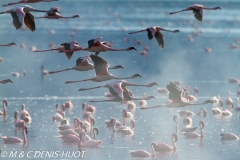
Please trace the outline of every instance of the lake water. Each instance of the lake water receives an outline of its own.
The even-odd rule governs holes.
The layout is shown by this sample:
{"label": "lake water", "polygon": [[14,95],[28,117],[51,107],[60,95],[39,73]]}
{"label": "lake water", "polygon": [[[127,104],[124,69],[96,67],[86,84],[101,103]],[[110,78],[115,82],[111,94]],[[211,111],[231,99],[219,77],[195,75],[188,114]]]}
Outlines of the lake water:
{"label": "lake water", "polygon": [[[64,81],[91,78],[95,74],[93,70],[85,72],[69,71],[51,75],[41,78],[41,65],[44,65],[46,70],[53,71],[74,66],[77,58],[89,54],[87,51],[75,52],[69,61],[64,54],[56,52],[34,53],[29,50],[30,46],[35,46],[39,49],[49,49],[49,42],[57,45],[74,40],[78,41],[80,46],[87,46],[87,40],[102,36],[104,41],[112,42],[114,48],[125,48],[134,45],[138,51],[122,52],[110,52],[100,53],[100,56],[107,60],[111,66],[121,64],[125,69],[110,70],[114,75],[123,77],[138,73],[143,77],[130,80],[128,82],[146,84],[154,81],[158,83],[160,87],[164,87],[172,80],[179,80],[183,85],[192,87],[190,93],[193,94],[193,87],[199,87],[199,102],[220,95],[225,102],[229,90],[236,106],[236,99],[237,85],[228,84],[228,78],[239,78],[239,49],[229,49],[229,43],[239,45],[240,32],[239,28],[240,18],[239,6],[240,2],[236,1],[201,1],[202,5],[209,7],[219,6],[222,10],[210,11],[204,11],[203,22],[198,24],[191,11],[173,15],[168,15],[169,12],[181,10],[194,3],[193,1],[130,1],[125,0],[120,2],[99,0],[93,1],[62,0],[58,2],[30,4],[35,8],[48,10],[50,7],[59,6],[62,15],[70,16],[74,14],[79,14],[81,18],[64,21],[60,20],[36,19],[36,31],[32,33],[28,30],[17,30],[13,27],[11,15],[1,15],[0,26],[1,44],[14,41],[18,46],[6,47],[1,47],[0,57],[4,58],[0,65],[0,80],[9,78],[15,83],[11,84],[1,85],[0,100],[7,99],[9,103],[7,110],[7,116],[5,120],[1,117],[0,135],[17,136],[22,137],[21,132],[15,134],[14,125],[14,110],[21,111],[21,104],[25,104],[33,119],[32,123],[28,124],[29,133],[27,135],[28,142],[26,146],[5,144],[0,140],[2,153],[6,151],[9,155],[0,159],[10,159],[9,154],[14,151],[26,154],[20,159],[105,159],[131,159],[130,150],[143,149],[151,152],[150,145],[151,141],[164,142],[171,145],[171,136],[175,131],[175,124],[172,117],[180,110],[190,110],[196,113],[200,110],[202,106],[188,107],[177,109],[162,108],[147,110],[141,110],[137,100],[137,108],[135,112],[135,136],[124,136],[118,133],[113,133],[112,129],[106,127],[104,120],[115,117],[121,120],[121,110],[127,106],[122,106],[118,103],[89,103],[95,106],[97,110],[94,116],[100,132],[96,138],[103,141],[100,148],[84,148],[85,152],[84,156],[71,157],[65,154],[79,151],[77,145],[63,143],[59,136],[57,128],[59,123],[53,122],[51,117],[55,112],[55,103],[61,104],[71,99],[74,106],[72,111],[66,113],[66,117],[72,122],[74,117],[82,118],[81,104],[90,100],[104,99],[104,93],[109,91],[105,88],[82,92],[78,92],[78,88],[97,86],[106,83],[87,82],[68,84],[64,84]],[[207,117],[192,116],[194,126],[198,127],[196,132],[200,133],[198,124],[201,119],[205,121],[204,136],[203,142],[199,139],[185,139],[182,133],[178,133],[177,151],[163,154],[157,153],[155,159],[175,159],[180,160],[193,159],[197,160],[228,159],[240,159],[240,141],[221,141],[220,132],[233,132],[239,136],[240,121],[239,114],[234,109],[232,118],[221,118],[212,116],[211,111],[212,105],[206,105]],[[165,49],[160,49],[155,39],[149,41],[146,33],[129,35],[128,32],[142,29],[156,25],[172,30],[179,29],[180,33],[161,32],[165,35]],[[148,101],[148,107],[166,103],[168,97],[159,94],[156,86],[149,88],[129,87],[137,98],[144,94],[157,96],[157,99]],[[49,158],[32,155],[38,151],[58,151],[64,155]],[[20,72],[22,68],[26,70],[26,77],[12,77],[10,72]],[[145,45],[149,47],[148,56],[141,56],[139,53]],[[179,129],[183,128],[182,117],[179,121]],[[139,45],[134,43],[135,38],[143,42]],[[207,47],[212,49],[211,53],[204,52]],[[196,31],[201,31],[198,36],[191,35]],[[193,36],[193,41],[189,43],[188,36]],[[40,13],[33,13],[35,17],[44,15]],[[0,5],[10,2],[5,0],[0,2]],[[123,38],[129,38],[130,42],[124,42]],[[25,48],[19,48],[23,41]],[[2,8],[1,10],[9,9],[14,6]],[[50,34],[51,30],[55,30],[55,34]],[[198,30],[194,29],[193,26],[198,26]],[[30,157],[27,157],[26,153],[30,153]],[[75,38],[71,36],[74,32]]]}

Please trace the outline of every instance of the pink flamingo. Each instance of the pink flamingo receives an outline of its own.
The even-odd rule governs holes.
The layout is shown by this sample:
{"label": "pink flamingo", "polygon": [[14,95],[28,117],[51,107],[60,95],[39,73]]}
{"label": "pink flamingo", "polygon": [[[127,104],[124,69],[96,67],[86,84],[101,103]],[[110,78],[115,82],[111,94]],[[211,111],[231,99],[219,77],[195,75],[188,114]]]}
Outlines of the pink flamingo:
{"label": "pink flamingo", "polygon": [[191,105],[204,105],[209,103],[213,103],[213,101],[211,100],[207,100],[201,103],[193,103],[195,104],[190,103],[184,98],[182,96],[184,92],[184,91],[181,87],[177,85],[172,82],[169,82],[171,83],[167,85],[167,89],[168,89],[170,93],[169,94],[169,102],[168,100],[167,104],[151,107],[141,108],[142,109],[148,109],[161,107],[176,108],[183,107]]}
{"label": "pink flamingo", "polygon": [[74,52],[75,51],[64,51],[67,50],[72,50],[76,48],[79,48],[78,43],[77,41],[71,41],[67,43],[62,43],[60,47],[47,50],[36,50],[32,52],[41,52],[54,51],[56,50],[60,52],[58,53],[64,52],[67,58],[70,59],[72,56]]}
{"label": "pink flamingo", "polygon": [[8,104],[7,100],[4,99],[2,102],[3,107],[3,111],[0,110],[0,117],[1,115],[6,116],[7,109],[6,108],[6,107]]}
{"label": "pink flamingo", "polygon": [[189,102],[190,101],[192,102],[197,101],[198,88],[196,86],[194,89],[194,95],[188,95]]}
{"label": "pink flamingo", "polygon": [[14,117],[15,119],[15,125],[16,129],[18,128],[22,128],[25,126],[21,124],[24,124],[21,122],[25,122],[22,120],[18,120],[18,111],[15,111]]}
{"label": "pink flamingo", "polygon": [[168,14],[173,14],[181,12],[186,11],[192,10],[195,17],[199,22],[202,22],[203,13],[203,9],[210,10],[214,10],[221,9],[220,7],[208,8],[207,8],[202,5],[198,4],[195,4],[191,5],[187,8],[183,10],[175,12],[171,12]]}
{"label": "pink flamingo", "polygon": [[109,42],[102,42],[98,41],[103,37],[99,37],[99,38],[89,40],[88,43],[88,48],[84,48],[80,47],[74,49],[68,50],[67,49],[63,52],[69,52],[81,50],[85,51],[94,52],[95,52],[95,55],[97,55],[101,52],[112,51],[127,51],[136,50],[136,48],[134,47],[130,47],[123,49],[118,49],[112,48],[109,46],[107,46],[107,43]]}
{"label": "pink flamingo", "polygon": [[99,147],[103,141],[101,140],[92,140],[94,139],[88,140],[86,142],[86,134],[87,133],[83,132],[80,137],[82,139],[78,142],[78,146],[79,148],[84,147]]}
{"label": "pink flamingo", "polygon": [[60,138],[62,138],[65,143],[78,143],[80,140],[81,139],[77,136],[73,134],[67,134],[65,135],[61,135]]}
{"label": "pink flamingo", "polygon": [[226,100],[225,103],[229,109],[230,111],[233,106],[233,101],[231,97],[230,96],[230,91],[228,91],[228,95]]}
{"label": "pink flamingo", "polygon": [[13,24],[17,30],[18,29],[21,28],[23,23],[25,23],[25,24],[29,30],[33,31],[32,32],[36,30],[35,24],[34,17],[30,12],[32,11],[37,12],[48,12],[44,10],[39,10],[35,9],[28,5],[24,5],[24,6],[17,7],[0,13],[1,14],[10,13],[12,16],[13,20]]}
{"label": "pink flamingo", "polygon": [[91,112],[92,113],[96,111],[96,108],[94,106],[84,103],[82,105],[82,109],[87,112]]}
{"label": "pink flamingo", "polygon": [[8,46],[8,47],[13,45],[17,45],[13,42],[6,44],[0,44],[0,46]]}
{"label": "pink flamingo", "polygon": [[204,126],[204,123],[202,119],[199,123],[201,134],[199,134],[195,132],[182,132],[183,135],[187,138],[200,138],[202,141],[204,134],[203,130]]}
{"label": "pink flamingo", "polygon": [[173,146],[171,146],[165,143],[161,142],[157,143],[156,148],[155,152],[156,151],[159,152],[167,152],[172,150],[176,151],[177,150],[177,146],[176,143],[178,139],[178,135],[175,133],[173,133],[171,139]]}
{"label": "pink flamingo", "polygon": [[130,151],[131,156],[134,157],[144,157],[142,158],[147,157],[152,157],[150,156],[155,157],[156,155],[155,151],[157,146],[155,145],[157,145],[156,142],[152,142],[151,144],[152,154],[144,150],[140,150]]}
{"label": "pink flamingo", "polygon": [[9,83],[14,83],[9,79],[5,79],[7,80],[1,80],[0,82],[1,84],[5,84],[11,82]]}
{"label": "pink flamingo", "polygon": [[1,137],[4,142],[7,143],[11,144],[20,143],[26,144],[27,143],[27,139],[26,135],[28,132],[27,127],[26,127],[24,122],[22,122],[22,126],[25,126],[23,127],[22,128],[23,140],[17,137],[9,137],[3,136]]}
{"label": "pink flamingo", "polygon": [[65,17],[60,15],[60,10],[59,12],[60,8],[61,7],[54,7],[50,9],[47,13],[47,14],[42,17],[35,17],[37,18],[41,18],[54,19],[58,19],[65,18],[63,19],[76,18],[80,18],[80,16],[78,15],[74,15],[69,17]]}
{"label": "pink flamingo", "polygon": [[[82,71],[86,71],[90,70],[95,69],[94,65],[91,63],[89,63],[88,58],[89,60],[89,56],[85,56],[83,57],[79,57],[76,61],[76,66],[61,70],[57,71],[50,71],[49,74],[54,74],[60,72],[71,70]],[[121,65],[117,65],[117,66],[107,68],[110,69],[117,69],[121,68],[124,69]]]}
{"label": "pink flamingo", "polygon": [[69,101],[65,102],[65,108],[69,109],[70,111],[73,107],[73,105],[70,99]]}
{"label": "pink flamingo", "polygon": [[175,31],[167,30],[166,29],[159,27],[161,26],[154,26],[138,31],[128,33],[131,34],[133,34],[141,32],[147,31],[149,41],[150,40],[153,38],[153,35],[156,39],[158,43],[161,48],[164,48],[164,35],[159,31],[164,31],[176,33],[177,32],[181,32],[178,30],[173,30]]}
{"label": "pink flamingo", "polygon": [[[139,105],[142,107],[146,107],[147,105],[147,101],[145,100],[139,100]],[[144,99],[146,96],[145,92],[143,95]]]}
{"label": "pink flamingo", "polygon": [[129,77],[117,77],[109,73],[108,70],[109,65],[108,65],[107,61],[102,58],[92,54],[91,53],[90,58],[93,60],[95,68],[96,76],[92,78],[83,80],[73,81],[67,81],[65,82],[66,84],[71,83],[87,81],[100,82],[109,80],[114,79],[132,79],[138,77],[142,77],[138,74],[135,74]]}
{"label": "pink flamingo", "polygon": [[20,119],[24,120],[26,122],[30,122],[31,121],[31,117],[28,111],[26,110],[25,105],[26,104],[22,104],[22,112],[20,116]]}
{"label": "pink flamingo", "polygon": [[21,1],[9,3],[5,5],[2,5],[3,7],[16,4],[27,3],[33,3],[42,2],[46,2],[59,1],[57,0],[19,0]]}

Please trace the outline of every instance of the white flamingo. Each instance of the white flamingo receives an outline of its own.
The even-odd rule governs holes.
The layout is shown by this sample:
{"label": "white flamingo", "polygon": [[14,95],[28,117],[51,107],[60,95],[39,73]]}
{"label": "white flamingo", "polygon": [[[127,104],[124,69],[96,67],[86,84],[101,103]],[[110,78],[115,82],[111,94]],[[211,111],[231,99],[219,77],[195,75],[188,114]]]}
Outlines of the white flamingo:
{"label": "white flamingo", "polygon": [[7,99],[6,101],[5,98],[2,102],[3,107],[3,111],[0,110],[0,117],[1,115],[6,116],[7,112],[6,106],[8,105]]}
{"label": "white flamingo", "polygon": [[142,158],[148,157],[152,157],[150,156],[155,157],[156,155],[155,151],[156,149],[156,142],[152,142],[151,144],[152,154],[144,150],[138,150],[130,151],[131,156],[134,157],[144,157]]}
{"label": "white flamingo", "polygon": [[198,138],[203,139],[204,135],[203,129],[204,127],[204,123],[202,119],[199,123],[201,134],[199,134],[195,132],[182,132],[183,135],[187,138]]}
{"label": "white flamingo", "polygon": [[87,133],[83,132],[80,137],[81,139],[78,144],[78,146],[79,148],[84,147],[99,147],[103,141],[101,140],[96,140],[90,139],[92,140],[86,140],[86,134]]}
{"label": "white flamingo", "polygon": [[122,129],[122,134],[127,135],[133,135],[134,134],[134,130],[135,122],[134,120],[131,120],[131,124],[130,127],[128,127],[124,129]]}
{"label": "white flamingo", "polygon": [[28,5],[23,5],[23,6],[12,8],[14,9],[7,10],[3,12],[0,12],[0,14],[10,13],[12,16],[13,20],[13,24],[17,30],[18,29],[21,28],[22,24],[25,23],[25,24],[29,30],[33,31],[32,32],[36,30],[35,24],[34,17],[30,12],[32,11],[37,12],[49,12],[44,10],[39,10],[35,9]]}
{"label": "white flamingo", "polygon": [[71,83],[87,81],[100,82],[109,80],[114,79],[132,79],[138,77],[142,77],[138,74],[135,74],[129,77],[121,77],[123,78],[117,77],[109,73],[108,72],[108,68],[109,66],[106,60],[102,59],[102,58],[91,54],[90,57],[94,63],[94,64],[96,75],[95,77],[89,79],[74,81],[67,81],[65,82],[66,84]]}

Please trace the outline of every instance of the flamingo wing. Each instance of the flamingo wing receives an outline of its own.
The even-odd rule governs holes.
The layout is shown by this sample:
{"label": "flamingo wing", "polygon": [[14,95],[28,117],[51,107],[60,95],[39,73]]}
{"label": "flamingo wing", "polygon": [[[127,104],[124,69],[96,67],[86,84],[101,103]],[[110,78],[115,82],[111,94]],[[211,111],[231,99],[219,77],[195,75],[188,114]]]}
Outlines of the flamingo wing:
{"label": "flamingo wing", "polygon": [[172,83],[171,83],[166,86],[168,91],[169,91],[169,99],[173,101],[181,100],[181,95],[183,91],[184,90],[174,84]]}
{"label": "flamingo wing", "polygon": [[11,13],[11,15],[13,19],[13,24],[17,30],[18,29],[21,28],[22,25],[24,20],[25,14],[23,10],[23,8],[15,8],[17,9],[13,9]]}
{"label": "flamingo wing", "polygon": [[24,18],[24,22],[28,29],[32,31],[32,32],[36,30],[35,24],[34,17],[31,13],[26,13],[25,17]]}
{"label": "flamingo wing", "polygon": [[130,95],[128,90],[124,87],[122,87],[123,91],[123,96],[125,101],[130,101],[132,99]]}
{"label": "flamingo wing", "polygon": [[88,60],[89,56],[85,56],[83,57],[79,57],[76,61],[76,66],[87,66],[89,64]]}
{"label": "flamingo wing", "polygon": [[[71,47],[69,43],[64,43],[60,45],[63,46],[65,50],[71,50],[71,48],[69,47]],[[73,53],[74,52],[65,52],[66,57],[69,59],[70,59]]]}
{"label": "flamingo wing", "polygon": [[150,41],[153,37],[151,30],[148,28],[147,27],[148,38]]}
{"label": "flamingo wing", "polygon": [[100,75],[101,72],[101,75],[104,71],[104,73],[108,71],[106,69],[107,61],[100,57],[92,54],[91,53],[90,57],[94,63],[96,75]]}
{"label": "flamingo wing", "polygon": [[193,8],[192,8],[194,16],[199,22],[202,22],[202,13],[201,9]]}
{"label": "flamingo wing", "polygon": [[156,39],[158,43],[161,48],[164,48],[164,42],[163,38],[164,38],[163,34],[159,31],[157,31],[154,36],[155,36]]}
{"label": "flamingo wing", "polygon": [[124,99],[123,92],[123,90],[121,86],[122,83],[120,82],[115,83],[107,84],[110,86],[108,88],[110,92],[113,96],[121,99],[122,101]]}
{"label": "flamingo wing", "polygon": [[98,46],[101,45],[100,41],[99,40],[101,39],[98,38],[96,39],[92,39],[88,41],[88,47],[89,49],[94,46]]}

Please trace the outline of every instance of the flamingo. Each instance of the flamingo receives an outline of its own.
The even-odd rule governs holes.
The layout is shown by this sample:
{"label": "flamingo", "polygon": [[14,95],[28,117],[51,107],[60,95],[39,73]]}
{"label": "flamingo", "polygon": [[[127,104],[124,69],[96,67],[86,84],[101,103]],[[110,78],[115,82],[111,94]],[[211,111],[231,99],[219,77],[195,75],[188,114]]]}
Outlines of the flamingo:
{"label": "flamingo", "polygon": [[161,142],[157,143],[156,148],[156,150],[154,151],[160,152],[164,152],[173,150],[176,151],[177,149],[176,143],[178,139],[178,135],[175,133],[173,133],[171,139],[173,146],[171,146],[165,143]]}
{"label": "flamingo", "polygon": [[1,6],[3,6],[3,7],[16,4],[25,3],[31,3],[42,2],[46,2],[59,1],[57,0],[19,0],[21,1],[9,3]]}
{"label": "flamingo", "polygon": [[27,143],[27,139],[26,135],[28,132],[27,127],[26,127],[24,122],[22,122],[22,126],[25,126],[23,127],[22,128],[23,140],[17,137],[9,137],[3,136],[1,137],[4,142],[8,144],[22,143],[25,144]]}
{"label": "flamingo", "polygon": [[14,115],[15,121],[15,125],[16,129],[19,128],[23,128],[24,126],[22,122],[25,122],[22,120],[18,120],[18,111],[15,111]]}
{"label": "flamingo", "polygon": [[61,7],[52,7],[47,13],[47,14],[42,17],[35,17],[37,18],[41,18],[54,19],[58,19],[65,18],[63,19],[76,18],[80,18],[80,16],[78,15],[74,15],[69,17],[65,17],[60,15],[60,10],[59,12],[60,8]]}
{"label": "flamingo", "polygon": [[82,139],[78,142],[78,146],[79,148],[84,147],[99,147],[103,141],[101,140],[92,140],[94,139],[88,140],[86,142],[86,134],[87,133],[83,132],[80,137]]}
{"label": "flamingo", "polygon": [[3,11],[5,12],[0,12],[0,14],[10,13],[12,16],[13,20],[13,24],[17,30],[18,29],[21,28],[21,27],[23,23],[24,22],[28,29],[32,31],[32,32],[36,30],[35,24],[34,17],[30,12],[32,11],[37,12],[48,12],[44,10],[39,10],[35,9],[28,5],[24,5],[24,6],[17,7],[9,10]]}
{"label": "flamingo", "polygon": [[239,98],[236,98],[237,102],[237,107],[235,109],[236,111],[240,111],[240,107]]}
{"label": "flamingo", "polygon": [[134,130],[135,122],[134,120],[131,120],[131,126],[124,129],[122,129],[122,134],[125,135],[133,135],[134,134]]}
{"label": "flamingo", "polygon": [[[195,132],[197,128],[198,127],[193,127],[195,128],[191,127],[187,126],[188,127],[185,126],[179,131],[184,132]],[[176,130],[175,128],[177,134],[178,132],[178,124],[179,116],[178,115],[174,115],[173,120],[176,124],[176,128],[175,126]]]}
{"label": "flamingo", "polygon": [[[94,69],[94,65],[91,63],[89,63],[88,58],[89,60],[89,56],[85,56],[83,57],[79,57],[76,61],[76,66],[61,70],[57,71],[50,71],[49,74],[53,74],[65,71],[71,70],[82,71],[86,71]],[[110,69],[117,69],[121,68],[124,69],[121,65],[117,65],[117,66],[107,68]]]}
{"label": "flamingo", "polygon": [[188,110],[179,110],[177,111],[179,115],[179,116],[183,116],[184,118],[185,115],[190,116],[192,116],[196,114]]}
{"label": "flamingo", "polygon": [[100,52],[113,51],[127,51],[136,50],[136,48],[134,47],[130,47],[123,49],[118,49],[112,48],[109,46],[107,46],[107,43],[109,42],[100,42],[99,40],[103,38],[101,37],[98,38],[89,40],[88,43],[88,48],[84,48],[80,47],[69,50],[66,49],[64,52],[70,52],[82,50],[84,51],[95,52],[96,57]]}
{"label": "flamingo", "polygon": [[73,108],[73,105],[70,99],[69,101],[65,102],[65,106],[64,104],[65,108],[66,108],[70,110]]}
{"label": "flamingo", "polygon": [[184,92],[184,91],[181,87],[177,85],[172,82],[169,82],[171,83],[167,85],[167,89],[168,89],[170,93],[169,94],[169,100],[166,104],[152,107],[142,108],[140,109],[148,109],[161,107],[176,108],[183,107],[191,105],[204,105],[209,103],[213,103],[212,100],[207,100],[201,103],[193,103],[195,104],[190,103],[184,98],[182,96]]}
{"label": "flamingo", "polygon": [[142,30],[133,32],[129,32],[129,34],[133,34],[141,32],[147,31],[148,35],[148,39],[151,40],[153,37],[153,35],[156,39],[158,43],[161,48],[164,48],[164,35],[159,31],[164,31],[176,33],[177,32],[181,32],[178,30],[167,30],[163,28],[162,28],[159,26],[153,26]]}
{"label": "flamingo", "polygon": [[228,78],[228,83],[233,84],[239,84],[240,80],[236,78],[230,78],[229,80]]}
{"label": "flamingo", "polygon": [[109,80],[114,79],[132,79],[138,77],[142,77],[138,74],[135,74],[129,77],[117,77],[109,73],[108,74],[108,69],[109,65],[108,65],[107,61],[102,58],[92,54],[91,53],[90,58],[93,60],[96,74],[96,76],[92,78],[83,80],[73,81],[66,81],[65,84],[79,82],[87,81],[100,82]]}
{"label": "flamingo", "polygon": [[13,45],[17,45],[13,42],[6,44],[0,44],[0,46],[8,46],[8,47]]}
{"label": "flamingo", "polygon": [[201,108],[199,112],[196,114],[200,116],[201,112],[203,112],[203,117],[206,117],[207,110],[205,108]]}
{"label": "flamingo", "polygon": [[[113,126],[111,122],[114,121],[112,120],[116,118],[110,118],[110,120],[105,120],[105,122],[107,125],[107,127],[112,127]],[[116,121],[116,126],[119,127],[123,126],[123,124],[117,120]]]}
{"label": "flamingo", "polygon": [[233,101],[231,97],[230,96],[230,91],[228,91],[228,95],[226,100],[225,103],[229,109],[230,111],[233,106]]}
{"label": "flamingo", "polygon": [[238,89],[237,94],[239,98],[240,96],[240,83],[238,83]]}
{"label": "flamingo", "polygon": [[65,106],[63,103],[62,108],[61,110],[57,108],[59,107],[59,105],[57,102],[56,107],[56,113],[52,116],[52,120],[55,121],[60,122],[61,120],[61,126],[62,124],[63,119],[64,121],[65,114],[64,109],[65,111]]}
{"label": "flamingo", "polygon": [[4,80],[0,80],[1,85],[2,84],[5,84],[11,82],[9,83],[13,83],[10,79],[6,79]]}
{"label": "flamingo", "polygon": [[225,132],[227,133],[220,133],[220,135],[222,138],[223,139],[238,139],[240,138],[236,135],[230,132]]}
{"label": "flamingo", "polygon": [[155,157],[156,155],[155,151],[157,146],[156,142],[152,142],[151,144],[152,154],[151,154],[148,152],[144,150],[140,150],[130,151],[131,156],[134,157],[144,157],[142,158],[149,157]]}
{"label": "flamingo", "polygon": [[[56,48],[54,48],[47,50],[35,50],[32,52],[40,52],[55,51],[59,51],[59,53],[64,52],[67,58],[70,59],[72,56],[74,52],[75,51],[64,51],[67,50],[72,50],[79,47],[78,44],[78,42],[76,41],[69,41],[71,42],[63,43],[62,43],[60,47]],[[87,56],[86,58],[88,58]]]}
{"label": "flamingo", "polygon": [[188,95],[188,100],[191,102],[197,101],[198,88],[196,86],[194,89],[194,95]]}
{"label": "flamingo", "polygon": [[94,106],[86,104],[87,103],[83,103],[82,105],[82,109],[87,112],[91,112],[92,113],[96,111],[96,108]]}
{"label": "flamingo", "polygon": [[183,135],[187,138],[201,138],[202,141],[204,135],[203,131],[204,125],[204,123],[202,119],[199,123],[201,134],[199,134],[195,132],[182,132]]}
{"label": "flamingo", "polygon": [[[127,129],[131,128],[130,127],[124,126],[118,126],[120,127],[116,128],[116,120],[114,117],[111,121],[111,123],[113,127],[113,132],[122,132],[122,130]],[[135,121],[133,120],[131,120],[131,127],[135,127],[134,126]]]}
{"label": "flamingo", "polygon": [[73,127],[69,124],[65,124],[58,126],[58,129],[62,131],[67,129],[76,128],[78,127],[79,119],[78,118],[74,118],[73,120],[74,124],[74,127]]}
{"label": "flamingo", "polygon": [[[129,93],[125,87],[127,85],[131,85],[133,84],[128,84],[123,81],[113,81],[115,82],[108,83],[103,86],[100,86],[92,88],[88,88],[84,89],[85,88],[80,89],[79,91],[87,90],[97,88],[104,87],[108,88],[110,92],[114,97],[115,98],[105,100],[95,101],[88,101],[91,102],[120,102],[134,100],[149,100],[156,97],[152,96],[150,96],[143,98],[135,98],[131,97]],[[153,84],[150,84],[149,86],[153,86]],[[148,85],[144,85],[147,86],[148,86]]]}
{"label": "flamingo", "polygon": [[77,136],[73,134],[67,134],[65,135],[61,135],[60,138],[62,138],[65,143],[78,143],[80,140],[81,139]]}
{"label": "flamingo", "polygon": [[195,17],[199,22],[202,22],[203,13],[203,9],[210,10],[214,10],[221,9],[220,7],[208,8],[207,8],[202,5],[198,4],[194,4],[192,5],[191,5],[187,8],[183,10],[175,12],[171,12],[169,13],[170,15],[173,14],[181,12],[186,11],[192,10]]}
{"label": "flamingo", "polygon": [[214,103],[213,102],[214,106],[218,105],[216,106],[218,107],[212,108],[212,114],[222,114],[222,112],[223,100],[219,98],[221,97],[218,95],[218,97],[213,97],[212,99]]}
{"label": "flamingo", "polygon": [[8,106],[8,104],[7,100],[4,99],[2,102],[3,107],[3,111],[0,110],[0,117],[1,115],[6,116],[7,111],[6,106]]}
{"label": "flamingo", "polygon": [[26,122],[31,122],[31,117],[28,111],[26,110],[25,105],[26,104],[22,104],[22,112],[20,116],[20,119],[24,120]]}

